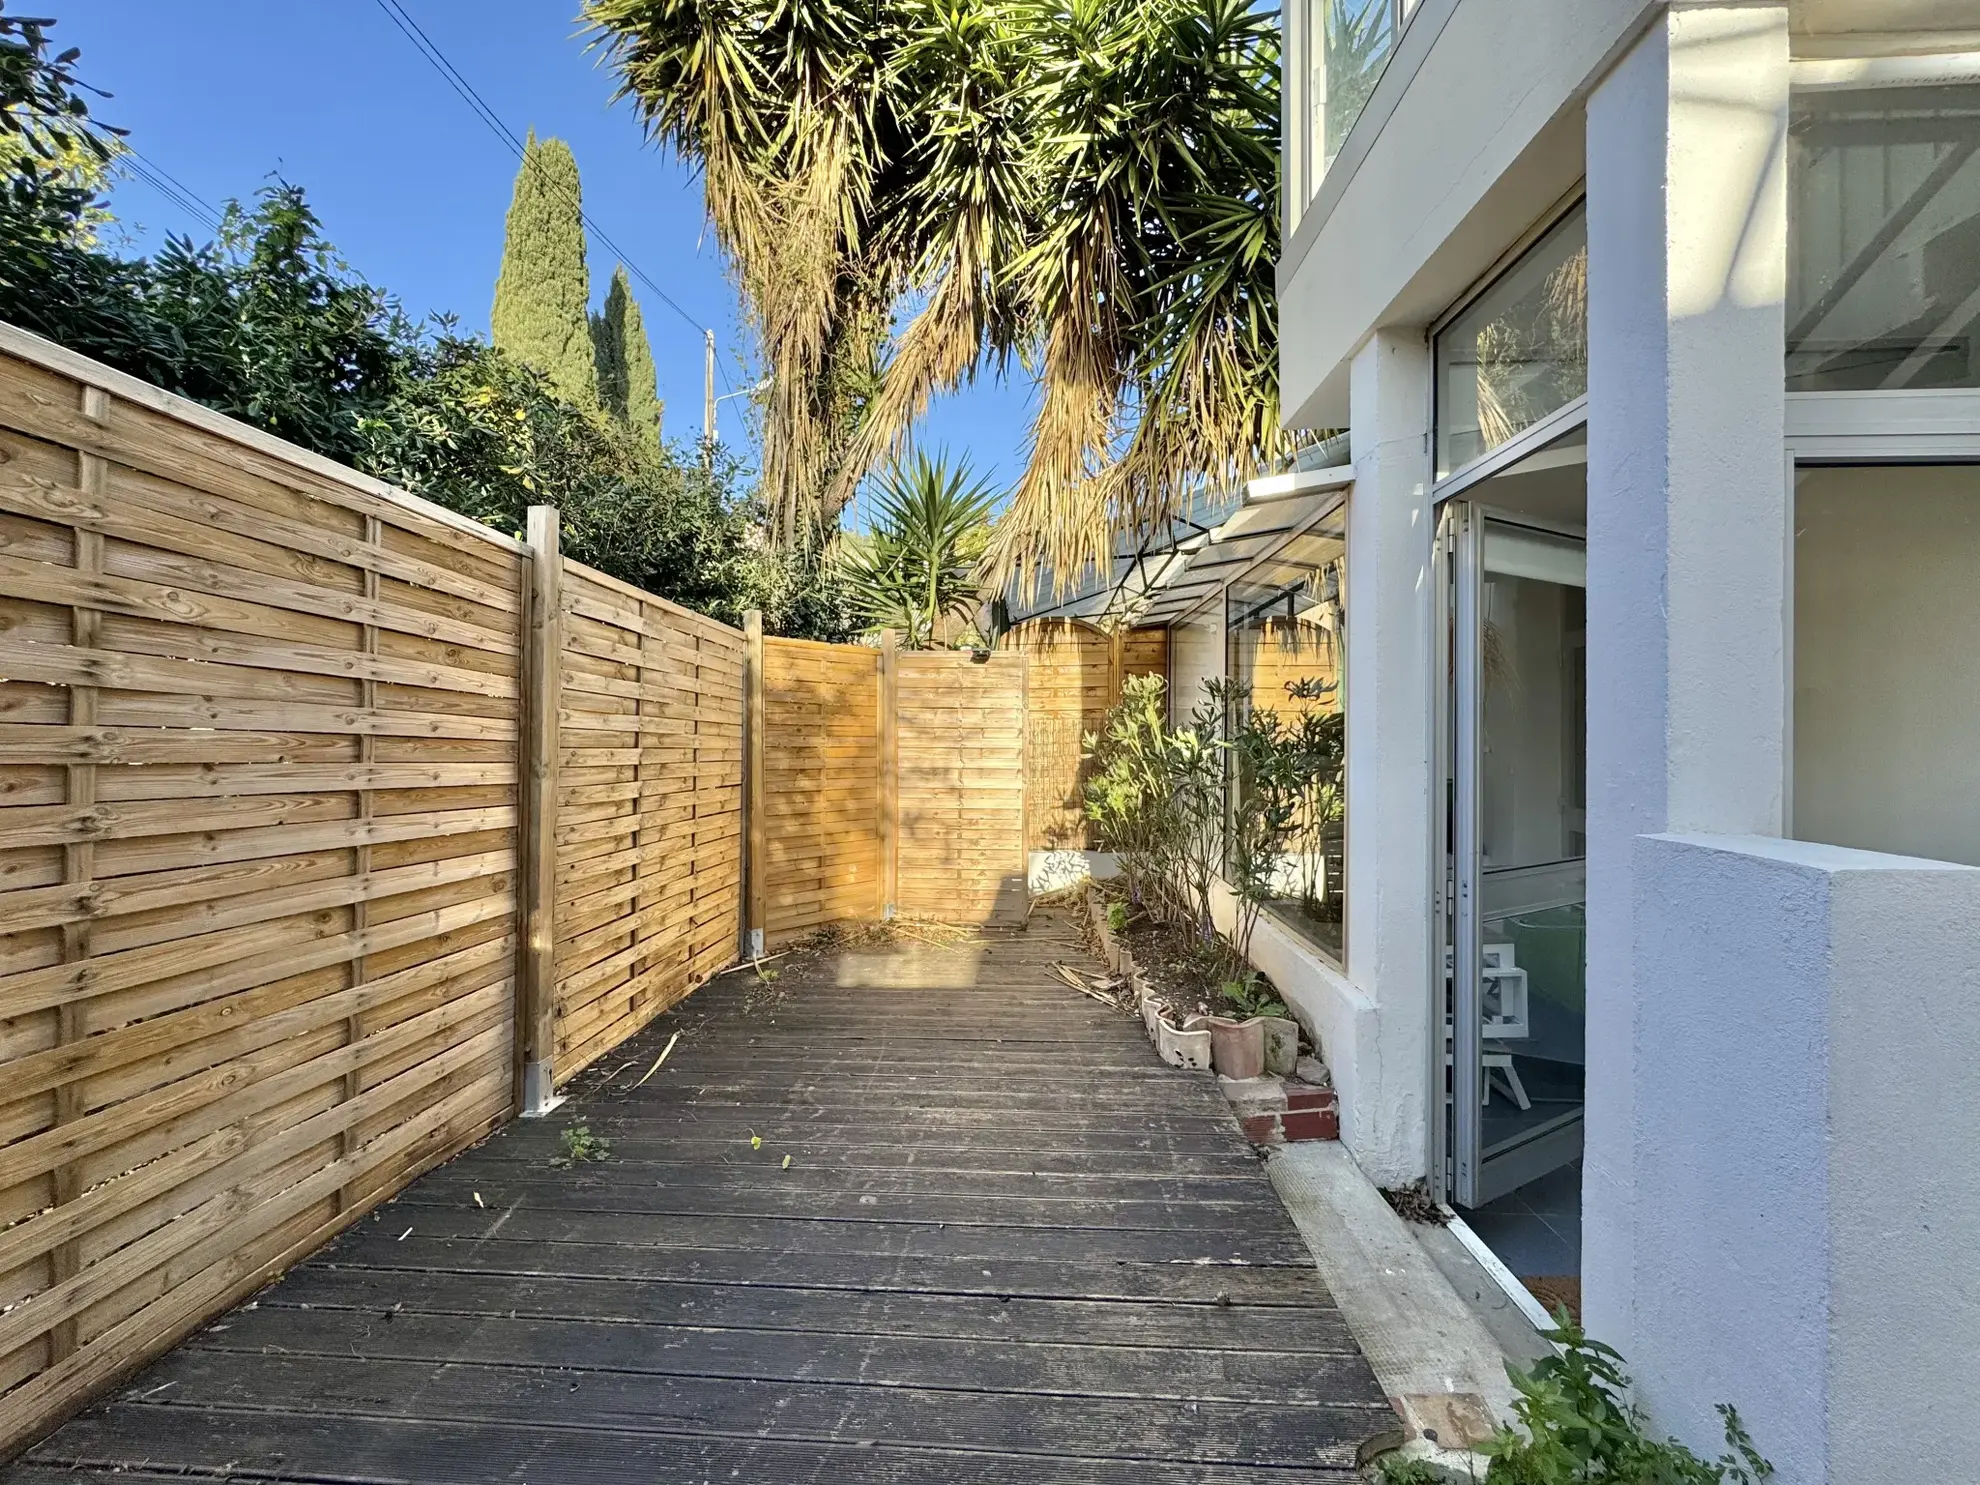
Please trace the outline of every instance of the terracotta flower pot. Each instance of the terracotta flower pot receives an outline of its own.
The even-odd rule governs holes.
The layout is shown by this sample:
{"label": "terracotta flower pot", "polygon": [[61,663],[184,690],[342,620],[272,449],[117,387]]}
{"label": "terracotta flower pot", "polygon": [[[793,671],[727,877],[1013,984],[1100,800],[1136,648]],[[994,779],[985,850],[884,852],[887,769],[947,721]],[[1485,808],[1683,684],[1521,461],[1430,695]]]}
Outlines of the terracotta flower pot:
{"label": "terracotta flower pot", "polygon": [[1221,1076],[1236,1079],[1248,1079],[1262,1076],[1265,1070],[1266,1048],[1265,1027],[1260,1018],[1252,1017],[1241,1021],[1214,1015],[1191,1019],[1202,1022],[1210,1037],[1212,1065]]}

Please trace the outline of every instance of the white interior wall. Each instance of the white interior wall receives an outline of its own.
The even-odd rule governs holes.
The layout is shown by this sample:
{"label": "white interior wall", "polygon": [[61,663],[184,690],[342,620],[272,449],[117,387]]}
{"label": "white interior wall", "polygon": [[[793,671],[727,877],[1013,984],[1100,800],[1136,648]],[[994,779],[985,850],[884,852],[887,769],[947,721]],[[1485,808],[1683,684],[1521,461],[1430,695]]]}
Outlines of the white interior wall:
{"label": "white interior wall", "polygon": [[1566,858],[1564,787],[1569,775],[1565,654],[1565,590],[1555,584],[1488,573],[1484,618],[1497,633],[1494,658],[1486,664],[1483,730],[1482,850],[1486,867],[1530,865]]}
{"label": "white interior wall", "polygon": [[1966,466],[1811,468],[1797,482],[1795,531],[1794,664],[1795,676],[1793,833],[1801,839],[1980,866],[1980,748],[1974,739],[1975,698],[1980,696],[1980,468]]}

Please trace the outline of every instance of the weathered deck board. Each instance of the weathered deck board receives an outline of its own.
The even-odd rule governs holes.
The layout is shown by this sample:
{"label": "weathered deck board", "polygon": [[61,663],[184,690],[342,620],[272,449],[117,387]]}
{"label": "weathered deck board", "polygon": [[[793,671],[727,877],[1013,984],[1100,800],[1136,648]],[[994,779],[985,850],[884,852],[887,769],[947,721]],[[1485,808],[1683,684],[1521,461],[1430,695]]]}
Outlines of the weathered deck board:
{"label": "weathered deck board", "polygon": [[[769,992],[744,973],[716,981],[595,1067],[557,1116],[510,1127],[416,1184],[379,1213],[41,1444],[4,1479],[11,1485],[196,1477],[339,1482],[583,1482],[647,1478],[1001,1485],[1206,1485],[1349,1481],[1358,1446],[1393,1418],[1274,1192],[1210,1081],[1157,1067],[1131,1021],[1050,984],[1050,963],[1081,955],[1064,927],[1040,921],[1029,932],[947,950],[875,951],[796,962]],[[551,1169],[562,1132],[579,1121],[613,1143],[610,1161]],[[676,1029],[687,1033],[663,1069],[632,1089]]]}

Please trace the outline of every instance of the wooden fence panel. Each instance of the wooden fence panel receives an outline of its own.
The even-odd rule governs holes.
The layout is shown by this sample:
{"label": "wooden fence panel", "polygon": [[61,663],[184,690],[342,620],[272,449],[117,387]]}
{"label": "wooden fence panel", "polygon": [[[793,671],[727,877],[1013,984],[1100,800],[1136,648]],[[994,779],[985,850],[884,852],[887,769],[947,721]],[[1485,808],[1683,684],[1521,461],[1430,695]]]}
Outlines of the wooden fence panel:
{"label": "wooden fence panel", "polygon": [[1028,846],[1037,850],[1078,850],[1088,846],[1082,791],[1087,771],[1082,759],[1084,736],[1101,730],[1108,710],[1119,698],[1122,680],[1128,675],[1167,675],[1167,629],[1147,628],[1112,634],[1077,621],[1035,620],[1015,628],[1004,641],[1007,650],[1023,655],[1026,667],[1026,802]]}
{"label": "wooden fence panel", "polygon": [[762,642],[763,742],[761,892],[767,943],[772,945],[836,920],[879,917],[882,909],[881,791],[879,651],[868,647],[766,637]]}
{"label": "wooden fence panel", "polygon": [[556,829],[556,1078],[561,1082],[631,1035],[737,957],[741,914],[744,636],[733,630],[567,559],[563,569],[562,669]]}
{"label": "wooden fence panel", "polygon": [[512,1102],[520,544],[22,334],[0,326],[0,1452],[33,1434],[505,1117]]}
{"label": "wooden fence panel", "polygon": [[900,913],[957,922],[1022,922],[1026,911],[1026,656],[999,653],[984,660],[956,652],[900,653],[897,662],[897,903]]}

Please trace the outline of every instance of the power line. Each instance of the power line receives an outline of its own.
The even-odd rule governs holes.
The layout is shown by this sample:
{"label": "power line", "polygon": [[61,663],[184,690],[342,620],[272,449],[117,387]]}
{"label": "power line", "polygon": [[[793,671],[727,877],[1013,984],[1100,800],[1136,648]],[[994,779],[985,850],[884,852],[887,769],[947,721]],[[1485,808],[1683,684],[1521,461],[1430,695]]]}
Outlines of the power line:
{"label": "power line", "polygon": [[116,161],[178,209],[217,233],[221,226],[221,214],[196,193],[154,162],[148,160],[126,143],[115,157]]}
{"label": "power line", "polygon": [[[481,96],[397,0],[375,0],[386,15],[500,141],[521,160],[525,155],[525,144]],[[573,203],[578,207],[580,217],[592,234],[630,270],[634,277],[699,333],[706,329],[681,306],[618,245],[582,207],[581,200]]]}

